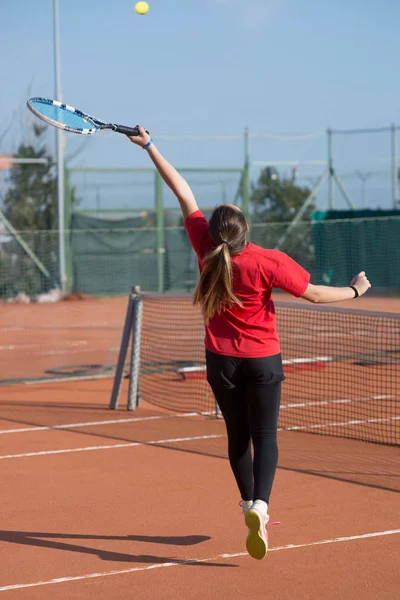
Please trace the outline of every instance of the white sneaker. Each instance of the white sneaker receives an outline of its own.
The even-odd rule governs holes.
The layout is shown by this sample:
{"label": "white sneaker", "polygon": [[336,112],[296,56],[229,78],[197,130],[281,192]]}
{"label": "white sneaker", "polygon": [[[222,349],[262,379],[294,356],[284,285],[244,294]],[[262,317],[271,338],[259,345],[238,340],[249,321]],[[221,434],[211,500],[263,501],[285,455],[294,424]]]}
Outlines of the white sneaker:
{"label": "white sneaker", "polygon": [[253,501],[252,500],[248,501],[241,500],[239,504],[242,508],[244,516],[252,506],[253,505]]}
{"label": "white sneaker", "polygon": [[[241,500],[240,503],[239,503],[242,508],[243,514],[246,518],[246,515],[248,511],[251,507],[253,505],[253,501],[247,501]],[[248,528],[248,535],[250,534],[250,530]]]}
{"label": "white sneaker", "polygon": [[255,501],[245,514],[245,521],[249,531],[246,543],[246,547],[249,555],[256,559],[261,560],[266,556],[268,549],[268,536],[266,527],[269,520],[266,503],[264,502]]}

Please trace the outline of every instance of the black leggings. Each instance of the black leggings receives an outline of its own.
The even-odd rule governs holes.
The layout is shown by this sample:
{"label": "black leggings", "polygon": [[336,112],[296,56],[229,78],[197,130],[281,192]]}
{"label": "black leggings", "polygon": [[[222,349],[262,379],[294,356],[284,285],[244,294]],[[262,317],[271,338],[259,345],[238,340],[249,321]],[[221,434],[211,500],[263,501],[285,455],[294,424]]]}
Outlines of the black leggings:
{"label": "black leggings", "polygon": [[[225,356],[206,351],[207,379],[212,389],[225,421],[228,438],[228,453],[231,466],[243,501],[260,499],[268,503],[276,470],[278,460],[277,429],[281,392],[281,384],[284,379],[280,354],[261,358],[242,358]],[[251,452],[251,440],[254,448],[254,461]]]}

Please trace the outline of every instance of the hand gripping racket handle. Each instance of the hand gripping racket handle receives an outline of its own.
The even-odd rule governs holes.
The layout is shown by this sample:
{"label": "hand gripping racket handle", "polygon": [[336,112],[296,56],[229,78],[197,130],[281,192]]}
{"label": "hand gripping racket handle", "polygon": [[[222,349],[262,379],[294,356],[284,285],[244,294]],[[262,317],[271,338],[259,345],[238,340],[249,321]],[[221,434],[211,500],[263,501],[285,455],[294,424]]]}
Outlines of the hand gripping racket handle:
{"label": "hand gripping racket handle", "polygon": [[[114,131],[123,134],[130,136],[138,136],[139,134],[139,129],[136,127],[129,127],[121,125],[114,125],[113,128]],[[147,131],[146,129],[146,133],[150,133]]]}

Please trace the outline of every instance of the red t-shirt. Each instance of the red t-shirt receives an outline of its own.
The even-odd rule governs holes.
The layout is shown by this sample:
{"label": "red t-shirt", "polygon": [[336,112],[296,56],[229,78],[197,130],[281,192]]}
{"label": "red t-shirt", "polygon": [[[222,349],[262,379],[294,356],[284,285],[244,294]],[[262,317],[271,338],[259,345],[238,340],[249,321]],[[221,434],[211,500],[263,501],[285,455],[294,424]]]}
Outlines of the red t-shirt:
{"label": "red t-shirt", "polygon": [[[234,274],[233,292],[242,302],[243,306],[236,305],[219,313],[215,313],[205,330],[205,346],[209,351],[219,354],[246,358],[271,356],[281,352],[276,327],[275,309],[271,296],[272,288],[279,288],[297,297],[303,296],[310,280],[309,273],[282,251],[264,249],[250,242],[238,255],[231,257]],[[209,234],[207,220],[199,209],[185,219],[185,228],[199,260],[199,266],[201,271],[203,258],[215,245]]]}

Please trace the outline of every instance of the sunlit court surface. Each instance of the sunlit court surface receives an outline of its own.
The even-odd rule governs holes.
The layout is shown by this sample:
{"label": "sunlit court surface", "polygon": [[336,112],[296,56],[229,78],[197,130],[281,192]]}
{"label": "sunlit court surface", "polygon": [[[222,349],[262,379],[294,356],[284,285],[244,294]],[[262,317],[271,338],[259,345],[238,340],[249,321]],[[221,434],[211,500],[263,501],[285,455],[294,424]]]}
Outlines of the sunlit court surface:
{"label": "sunlit court surface", "polygon": [[[0,54],[2,58],[0,121],[0,600],[398,600],[400,596],[400,241],[399,79],[398,74],[400,3],[277,0],[63,1],[0,0]],[[235,391],[218,398],[226,419],[231,406],[225,399],[237,399],[229,463],[226,425],[207,377],[202,308],[215,274],[226,283],[232,263],[232,291],[241,298],[225,322],[227,296],[218,291],[223,310],[212,315],[218,348],[239,348],[235,358],[265,360],[264,383],[278,383],[273,393],[250,387],[258,379],[237,368],[233,387],[220,366],[217,374]],[[248,519],[231,469],[245,463],[246,487],[270,516],[266,557],[261,522]],[[276,453],[275,436],[282,371],[271,366],[276,353],[275,312],[284,373],[278,423],[279,464],[268,501]],[[208,247],[215,255],[198,303],[192,302]],[[254,486],[249,473],[248,426],[253,428],[256,451]],[[218,377],[208,377],[218,397]]]}
{"label": "sunlit court surface", "polygon": [[[264,562],[254,561],[245,553],[245,528],[227,458],[225,424],[216,414],[202,378],[184,379],[177,372],[172,339],[169,348],[170,369],[165,368],[165,349],[159,345],[159,374],[145,375],[142,394],[177,402],[175,412],[144,401],[135,411],[126,411],[128,380],[124,378],[117,410],[108,410],[113,380],[108,370],[109,353],[119,346],[127,299],[101,300],[89,299],[49,306],[60,343],[51,347],[40,305],[6,307],[8,326],[2,325],[2,339],[7,338],[9,350],[2,361],[9,379],[27,375],[23,383],[7,381],[0,387],[1,415],[0,433],[3,521],[1,536],[2,571],[0,592],[10,598],[113,598],[240,597],[247,593],[263,598],[267,587],[272,597],[287,598],[297,597],[334,598],[393,598],[397,597],[396,558],[399,532],[398,511],[399,475],[398,446],[316,435],[335,423],[339,435],[357,437],[354,414],[361,416],[363,435],[386,435],[386,442],[398,443],[399,413],[395,411],[398,390],[386,383],[386,389],[370,389],[371,398],[350,397],[346,388],[345,365],[341,365],[342,384],[333,383],[328,372],[334,365],[289,369],[285,383],[281,419],[283,428],[297,423],[300,431],[279,431],[280,457],[271,509],[272,520],[281,522],[270,527],[270,549]],[[96,314],[91,327],[80,325],[78,314]],[[97,365],[97,374],[76,374],[77,366]],[[191,305],[182,297],[175,301],[182,318]],[[185,410],[179,399],[200,403],[194,412]],[[324,343],[328,331],[322,327],[311,343]],[[392,386],[398,382],[398,365],[390,364]],[[94,344],[94,332],[102,322],[102,343]],[[378,367],[366,366],[362,376],[368,380]],[[303,384],[310,391],[308,401],[299,401]],[[76,365],[73,378],[67,368],[60,374],[57,366]],[[29,345],[18,335],[29,326]],[[370,310],[378,300],[365,298],[363,304]],[[315,401],[317,385],[328,395]],[[14,351],[25,357],[18,368],[16,364]],[[398,306],[398,300],[386,300],[390,311]],[[185,331],[180,329],[174,335],[184,343]],[[144,347],[149,336],[144,325],[142,337]],[[40,379],[45,366],[51,372]],[[297,320],[297,333],[302,330],[302,322]],[[106,304],[109,317],[102,320]]]}

